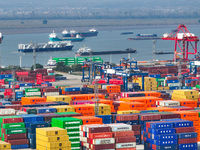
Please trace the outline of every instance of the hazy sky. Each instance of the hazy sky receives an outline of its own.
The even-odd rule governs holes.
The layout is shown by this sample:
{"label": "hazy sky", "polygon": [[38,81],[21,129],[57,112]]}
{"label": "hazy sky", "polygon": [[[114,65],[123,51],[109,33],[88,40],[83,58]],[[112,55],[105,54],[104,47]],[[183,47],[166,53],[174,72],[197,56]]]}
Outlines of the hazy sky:
{"label": "hazy sky", "polygon": [[190,0],[192,1],[184,0],[136,0],[0,0],[0,8],[23,8],[23,7],[28,9],[29,8],[30,9],[34,7],[42,7],[46,8],[50,7],[54,8],[55,7],[84,7],[93,8],[91,7],[100,8],[129,8],[127,9],[134,8],[139,8],[137,7],[143,8],[141,7],[148,8],[180,8],[178,7],[187,8],[189,7],[194,8],[198,8],[200,5],[200,0]]}

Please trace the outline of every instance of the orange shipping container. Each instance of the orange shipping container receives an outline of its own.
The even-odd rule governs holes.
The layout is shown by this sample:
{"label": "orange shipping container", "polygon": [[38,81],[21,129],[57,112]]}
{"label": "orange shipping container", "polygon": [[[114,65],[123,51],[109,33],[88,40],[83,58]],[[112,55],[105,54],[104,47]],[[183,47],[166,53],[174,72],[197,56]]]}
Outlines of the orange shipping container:
{"label": "orange shipping container", "polygon": [[[88,100],[96,99],[95,98],[95,94],[84,94],[82,95],[87,95],[88,96]],[[101,94],[98,94],[98,98],[101,99],[105,99],[105,95]]]}
{"label": "orange shipping container", "polygon": [[93,106],[83,105],[68,105],[75,108],[75,112],[80,113],[84,116],[94,116],[95,114]]}
{"label": "orange shipping container", "polygon": [[117,93],[121,92],[121,88],[120,85],[108,85],[110,86],[106,86],[106,89],[108,93]]}
{"label": "orange shipping container", "polygon": [[146,104],[145,103],[137,102],[125,102],[123,103],[124,102],[120,103],[120,107],[119,105],[118,110],[146,110],[147,108]]}
{"label": "orange shipping container", "polygon": [[177,113],[181,115],[181,119],[187,119],[185,120],[195,121],[199,120],[199,117],[198,112],[186,111],[175,111],[172,113]]}
{"label": "orange shipping container", "polygon": [[173,100],[175,101],[179,101],[180,102],[180,106],[193,107],[197,107],[197,101],[193,100],[184,99],[180,99],[178,100]]}
{"label": "orange shipping container", "polygon": [[150,91],[140,91],[140,93],[144,93],[146,97],[147,96],[151,96],[160,97],[161,95],[161,93],[160,92]]}
{"label": "orange shipping container", "polygon": [[78,117],[74,117],[72,118],[77,118],[82,120],[83,124],[83,125],[92,124],[104,124],[102,122],[102,118],[100,118],[92,116],[80,116]]}
{"label": "orange shipping container", "polygon": [[72,100],[77,100],[75,101],[82,100],[88,100],[88,95],[84,94],[78,94],[76,95],[67,95],[67,96],[72,98]]}
{"label": "orange shipping container", "polygon": [[46,98],[40,97],[22,97],[21,100],[21,105],[29,105],[38,103],[42,102],[46,102]]}

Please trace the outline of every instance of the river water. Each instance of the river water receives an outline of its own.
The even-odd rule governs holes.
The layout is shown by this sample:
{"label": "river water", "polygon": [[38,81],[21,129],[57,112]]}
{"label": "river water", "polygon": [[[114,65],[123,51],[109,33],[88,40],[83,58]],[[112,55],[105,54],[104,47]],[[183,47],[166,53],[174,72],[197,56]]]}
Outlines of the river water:
{"label": "river water", "polygon": [[[140,61],[147,61],[153,59],[153,40],[139,40],[133,41],[126,39],[134,36],[139,33],[150,34],[155,33],[160,37],[166,32],[170,33],[173,29],[177,28],[177,25],[165,26],[136,26],[130,27],[132,26],[124,27],[126,26],[118,27],[102,27],[96,28],[99,32],[98,36],[94,37],[88,37],[82,42],[74,42],[74,46],[72,51],[43,52],[36,53],[37,57],[36,58],[36,62],[45,65],[50,57],[74,57],[77,50],[85,45],[95,51],[114,50],[122,50],[128,48],[133,48],[137,50],[137,53],[131,54],[131,58]],[[4,66],[15,65],[19,65],[20,61],[20,54],[22,57],[22,66],[31,66],[33,63],[33,54],[31,53],[22,54],[18,53],[18,44],[23,43],[23,44],[28,43],[44,43],[48,42],[48,36],[52,30],[48,30],[39,32],[39,33],[33,30],[32,32],[30,28],[29,33],[18,34],[20,33],[11,34],[5,34],[2,44],[0,45],[1,55],[1,65]],[[156,51],[174,51],[175,41],[156,40]],[[126,54],[116,55],[103,55],[101,56],[104,61],[110,61],[113,63],[118,63],[121,58],[126,58],[129,56]],[[188,30],[196,35],[200,38],[200,25],[188,25]],[[173,54],[169,54],[167,55],[156,55],[156,59],[161,60],[168,60],[173,59]],[[121,32],[125,32],[128,31],[133,31],[135,34],[124,35],[120,35]],[[63,29],[56,29],[57,36],[61,38],[61,33]],[[84,29],[86,30],[90,28]],[[23,31],[23,29],[20,30]]]}

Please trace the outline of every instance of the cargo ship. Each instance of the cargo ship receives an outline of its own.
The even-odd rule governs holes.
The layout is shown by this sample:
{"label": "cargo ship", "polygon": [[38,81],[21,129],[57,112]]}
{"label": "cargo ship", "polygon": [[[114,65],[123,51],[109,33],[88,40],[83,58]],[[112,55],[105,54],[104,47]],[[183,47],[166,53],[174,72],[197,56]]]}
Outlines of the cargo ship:
{"label": "cargo ship", "polygon": [[120,35],[133,34],[135,32],[121,32]]}
{"label": "cargo ship", "polygon": [[72,50],[72,49],[74,45],[71,45],[73,44],[69,41],[59,41],[55,42],[49,41],[48,43],[44,43],[30,44],[19,44],[18,47],[18,51],[23,53],[32,52],[33,52],[34,47],[35,48],[35,52],[39,52],[54,51],[59,51]]}
{"label": "cargo ship", "polygon": [[128,48],[124,50],[116,50],[110,51],[112,50],[108,51],[94,51],[92,50],[88,47],[84,47],[80,48],[76,53],[75,52],[76,56],[85,56],[96,55],[100,55],[115,54],[121,54],[132,53],[136,53],[136,50],[131,48]]}
{"label": "cargo ship", "polygon": [[75,37],[63,37],[62,39],[58,38],[56,33],[53,31],[54,32],[49,35],[49,40],[53,42],[58,41],[67,41],[76,42],[80,42],[84,40],[85,38],[80,36],[78,33]]}
{"label": "cargo ship", "polygon": [[98,35],[98,31],[95,29],[90,29],[89,31],[81,32],[77,32],[74,30],[72,30],[69,32],[66,30],[63,31],[62,34],[63,37],[77,37],[75,36],[80,35],[82,37],[86,37],[97,36]]}
{"label": "cargo ship", "polygon": [[137,34],[136,37],[141,38],[148,38],[157,37],[157,34]]}
{"label": "cargo ship", "polygon": [[169,54],[174,54],[174,52],[165,52],[161,51],[160,52],[156,52],[154,53],[158,55]]}

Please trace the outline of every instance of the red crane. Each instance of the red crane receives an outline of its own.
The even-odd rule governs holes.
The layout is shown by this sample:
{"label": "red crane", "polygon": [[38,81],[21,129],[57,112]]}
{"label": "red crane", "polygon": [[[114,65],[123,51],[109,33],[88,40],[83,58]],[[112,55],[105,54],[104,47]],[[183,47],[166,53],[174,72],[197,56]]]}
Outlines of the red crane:
{"label": "red crane", "polygon": [[[197,43],[199,40],[199,38],[192,33],[190,33],[185,25],[181,24],[176,29],[171,32],[173,33],[167,34],[167,33],[163,35],[162,40],[173,40],[175,41],[174,56],[174,61],[176,61],[178,59],[183,59],[183,61],[187,61],[189,60],[188,57],[189,54],[194,55],[198,54],[197,53]],[[182,58],[178,56],[182,55]],[[190,47],[190,52],[189,50]]]}

